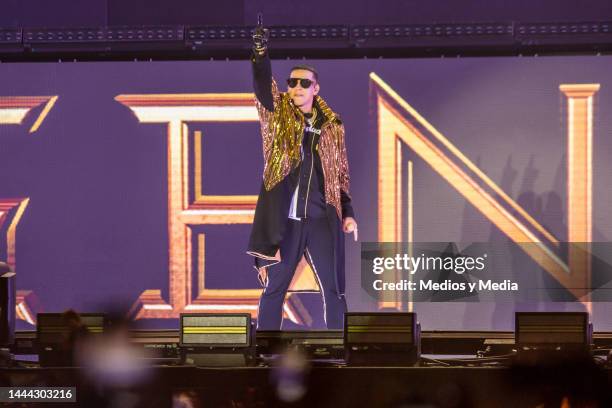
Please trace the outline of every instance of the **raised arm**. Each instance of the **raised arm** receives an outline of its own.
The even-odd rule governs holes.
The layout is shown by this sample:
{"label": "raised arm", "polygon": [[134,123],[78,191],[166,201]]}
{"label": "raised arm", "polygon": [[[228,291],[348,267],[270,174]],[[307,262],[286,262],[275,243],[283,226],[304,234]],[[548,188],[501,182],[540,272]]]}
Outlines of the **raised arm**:
{"label": "raised arm", "polygon": [[258,102],[264,108],[271,112],[274,110],[273,82],[270,61],[267,48],[268,34],[268,30],[264,29],[262,25],[258,25],[255,30],[253,36],[253,47],[251,60],[252,64],[253,82],[254,91]]}
{"label": "raised arm", "polygon": [[280,99],[280,95],[277,85],[272,76],[271,69],[271,65],[267,48],[267,42],[268,32],[262,26],[258,26],[255,30],[253,37],[253,48],[251,60],[252,65],[254,90],[256,97],[255,102],[260,121],[263,144],[263,150],[264,162],[267,162],[272,146],[274,132],[271,127],[273,120],[275,106]]}
{"label": "raised arm", "polygon": [[271,112],[274,110],[274,102],[272,90],[272,82],[271,63],[267,51],[265,51],[263,55],[259,55],[254,49],[251,60],[252,62],[253,84],[254,91],[258,102],[262,105],[262,107]]}

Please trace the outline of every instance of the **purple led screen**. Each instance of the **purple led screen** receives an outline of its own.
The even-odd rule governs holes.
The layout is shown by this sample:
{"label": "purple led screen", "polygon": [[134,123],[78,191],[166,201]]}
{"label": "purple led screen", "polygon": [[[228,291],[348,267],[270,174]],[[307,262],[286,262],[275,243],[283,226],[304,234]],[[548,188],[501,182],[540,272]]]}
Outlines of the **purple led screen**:
{"label": "purple led screen", "polygon": [[[141,123],[132,109],[115,99],[118,95],[252,93],[249,62],[235,62],[123,62],[0,64],[0,119],[0,200],[30,198],[15,227],[15,258],[17,286],[33,311],[59,312],[68,308],[92,312],[113,303],[130,308],[145,290],[158,289],[166,302],[169,294],[168,171],[168,125],[164,123]],[[528,211],[561,240],[567,239],[567,131],[565,97],[558,88],[562,84],[600,84],[593,108],[592,241],[607,242],[612,238],[612,190],[608,186],[612,168],[612,57],[543,57],[397,60],[344,60],[308,61],[320,71],[321,95],[345,122],[353,201],[362,242],[379,240],[379,174],[376,105],[370,73],[376,74],[516,201],[527,192],[539,203]],[[204,195],[257,195],[263,166],[258,122],[187,122],[190,134],[201,132],[202,149],[201,174]],[[499,230],[425,162],[414,159],[414,239],[422,242],[487,241]],[[193,232],[206,234],[205,266],[194,261],[191,288],[194,298],[199,284],[196,271],[205,269],[205,286],[212,289],[257,289],[258,285],[251,258],[245,253],[250,224],[218,224],[194,226]],[[416,303],[414,307],[424,330],[512,329],[515,304],[488,302],[472,303]],[[363,296],[360,279],[360,245],[347,238],[347,298],[350,311],[377,311],[377,304]],[[299,297],[312,320],[308,325],[286,323],[286,328],[321,328],[323,324],[321,298],[314,293]],[[591,305],[595,330],[612,330],[612,304],[600,302]],[[49,97],[32,107],[19,124],[18,96],[58,96],[46,113]],[[0,259],[6,261],[10,219],[15,216],[13,208],[0,230]],[[139,319],[143,327],[178,327],[177,319]],[[274,76],[282,83],[294,61],[273,61]],[[585,310],[581,303],[539,305],[540,310]],[[190,144],[189,163],[195,162]],[[19,328],[33,327],[20,320]]]}

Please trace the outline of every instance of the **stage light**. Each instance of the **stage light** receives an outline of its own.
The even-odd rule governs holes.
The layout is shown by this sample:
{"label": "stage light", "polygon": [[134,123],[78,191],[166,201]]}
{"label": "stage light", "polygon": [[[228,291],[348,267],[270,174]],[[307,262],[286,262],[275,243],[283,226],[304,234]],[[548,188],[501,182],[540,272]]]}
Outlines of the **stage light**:
{"label": "stage light", "polygon": [[275,39],[343,39],[347,39],[349,30],[347,26],[337,25],[331,26],[274,26],[270,28],[270,38]]}
{"label": "stage light", "polygon": [[[517,21],[495,22],[374,25],[332,25],[268,26],[270,38],[274,42],[272,58],[351,58],[367,56],[392,57],[461,55],[515,55],[523,53],[593,52],[609,51],[612,22],[573,22],[527,23]],[[199,58],[242,59],[249,57],[254,26],[128,26],[123,27],[60,28],[0,30],[0,57],[9,60],[56,60],[63,57],[70,59],[138,59],[142,58],[169,59]]]}
{"label": "stage light", "polygon": [[612,22],[557,22],[553,23],[516,23],[515,34],[517,45],[542,46],[577,46],[581,45],[598,46],[604,46],[609,47],[612,37]]}
{"label": "stage light", "polygon": [[536,362],[546,360],[557,360],[581,356],[589,352],[592,338],[592,325],[589,321],[589,315],[585,312],[516,312],[515,317],[515,344],[517,351],[517,358],[522,362]]}
{"label": "stage light", "polygon": [[345,356],[348,365],[355,366],[411,366],[417,363],[420,356],[420,325],[417,321],[416,313],[345,313],[344,334]]}
{"label": "stage light", "polygon": [[22,29],[0,29],[0,45],[11,44],[16,44],[21,45],[22,39]]}
{"label": "stage light", "polygon": [[24,29],[22,47],[34,56],[47,53],[72,54],[78,55],[115,52],[119,53],[132,52],[142,53],[146,51],[156,52],[175,51],[185,49],[184,30],[183,26],[168,26],[144,27],[108,27],[44,29]]}
{"label": "stage light", "polygon": [[[4,53],[11,54],[16,53],[23,52],[22,37],[22,29],[0,29],[0,53]],[[0,54],[0,59],[2,58]]]}
{"label": "stage light", "polygon": [[24,43],[39,45],[42,44],[65,43],[106,43],[145,42],[150,43],[183,41],[184,37],[184,32],[182,26],[158,26],[156,27],[115,27],[93,28],[67,29],[28,29],[24,30]]}
{"label": "stage light", "polygon": [[611,34],[612,23],[608,22],[575,22],[573,23],[527,23],[519,24],[516,29],[516,32],[521,35],[556,35],[561,34],[565,35],[588,34]]}
{"label": "stage light", "polygon": [[204,41],[227,40],[242,39],[251,41],[252,31],[249,27],[214,27],[206,26],[200,27],[190,26],[186,28],[185,33],[186,40],[200,43]]}
{"label": "stage light", "polygon": [[507,37],[513,35],[513,28],[511,23],[505,23],[500,22],[496,23],[468,24],[442,24],[420,25],[400,25],[358,26],[351,28],[351,37],[364,39],[373,38],[377,38],[402,37],[406,39],[416,39],[426,37],[460,38],[464,37],[483,36],[495,37],[496,36]]}
{"label": "stage light", "polygon": [[250,314],[190,314],[180,314],[180,342],[181,358],[184,363],[200,366],[246,366],[254,362],[254,349],[252,339],[252,326]]}
{"label": "stage light", "polygon": [[[347,41],[349,36],[349,30],[348,26],[336,25],[331,26],[275,26],[269,27],[269,37],[275,40],[275,48],[283,48],[299,46],[300,48],[316,46],[317,47],[326,47],[326,41],[331,41],[334,46],[338,44],[333,40],[342,40]],[[215,48],[222,47],[239,47],[249,49],[252,40],[253,27],[215,27],[205,26],[201,27],[193,26],[186,27],[186,41],[193,47]],[[308,40],[308,43],[301,41]],[[312,43],[313,40],[318,42]]]}
{"label": "stage light", "polygon": [[7,263],[0,262],[0,347],[8,347],[14,344],[16,294],[15,275]]}
{"label": "stage light", "polygon": [[[73,359],[73,341],[78,339],[72,336],[79,333],[74,333],[75,327],[70,327],[68,320],[73,318],[66,313],[39,313],[37,316],[37,345],[39,357],[39,364],[42,366],[69,366],[74,364]],[[100,313],[84,313],[78,314],[74,313],[74,316],[78,316],[81,325],[85,328],[87,333],[94,335],[103,333],[106,323],[105,315]]]}

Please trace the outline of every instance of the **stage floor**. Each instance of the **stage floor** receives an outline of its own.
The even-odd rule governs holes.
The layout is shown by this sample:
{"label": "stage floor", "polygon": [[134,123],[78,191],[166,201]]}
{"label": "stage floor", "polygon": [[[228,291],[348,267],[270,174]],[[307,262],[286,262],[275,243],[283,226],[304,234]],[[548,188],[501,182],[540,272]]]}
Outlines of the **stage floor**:
{"label": "stage floor", "polygon": [[[290,373],[274,367],[218,368],[204,368],[181,366],[156,366],[150,368],[148,377],[139,384],[119,387],[110,393],[133,393],[140,401],[138,406],[157,407],[172,407],[171,400],[182,395],[200,401],[200,406],[211,407],[254,406],[282,406],[283,388],[301,386],[304,393],[297,406],[320,407],[412,407],[420,406],[469,407],[535,407],[550,400],[560,402],[563,397],[585,398],[584,385],[588,381],[588,398],[604,402],[612,381],[612,370],[577,371],[575,367],[558,368],[554,370],[538,368],[531,369],[480,367],[416,367],[396,368],[374,367],[328,367],[312,366],[303,371]],[[83,371],[77,368],[0,368],[0,378],[4,386],[35,384],[39,386],[76,386],[79,406],[95,406],[99,398]]]}
{"label": "stage floor", "polygon": [[[138,407],[171,407],[173,399],[190,399],[205,407],[252,407],[287,406],[325,407],[554,407],[559,408],[564,397],[572,401],[596,401],[600,407],[612,406],[608,393],[612,388],[612,369],[606,367],[603,353],[611,348],[611,333],[596,333],[594,337],[595,349],[601,357],[587,362],[535,367],[515,366],[508,358],[498,358],[514,348],[513,334],[506,332],[423,332],[421,340],[422,352],[418,367],[350,367],[333,352],[342,350],[342,333],[330,331],[314,332],[259,332],[256,337],[257,354],[273,355],[267,359],[257,358],[251,367],[230,367],[208,368],[182,364],[178,351],[178,331],[132,331],[130,337],[133,344],[158,351],[157,358],[147,360],[143,366],[146,374],[130,385],[135,376],[120,371],[114,377],[119,381],[101,388],[85,369],[73,367],[39,367],[35,350],[35,333],[18,332],[15,353],[18,363],[11,368],[0,368],[0,386],[76,386],[79,403],[65,405],[90,407],[105,406],[103,400],[111,395],[128,393],[138,400]],[[291,344],[302,344],[324,337],[333,351],[322,357],[309,355],[298,365],[283,365],[273,351]],[[288,405],[282,401],[300,394],[299,401]],[[478,352],[488,348],[489,352],[484,358]]]}

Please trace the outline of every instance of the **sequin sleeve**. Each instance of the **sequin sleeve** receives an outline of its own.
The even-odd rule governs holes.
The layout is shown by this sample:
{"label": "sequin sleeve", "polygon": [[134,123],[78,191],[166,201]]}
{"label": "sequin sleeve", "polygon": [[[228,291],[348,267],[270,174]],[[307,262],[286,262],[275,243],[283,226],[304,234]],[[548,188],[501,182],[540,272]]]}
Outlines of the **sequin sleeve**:
{"label": "sequin sleeve", "polygon": [[340,167],[339,171],[340,185],[341,190],[347,193],[349,192],[350,182],[349,170],[347,154],[345,142],[345,129],[343,123],[340,126],[340,131],[338,134],[338,144],[340,156]]}
{"label": "sequin sleeve", "polygon": [[339,146],[340,160],[339,173],[342,214],[342,218],[351,217],[355,217],[354,211],[352,207],[352,200],[349,193],[350,183],[349,169],[345,138],[345,130],[344,125],[341,124],[338,140]]}

